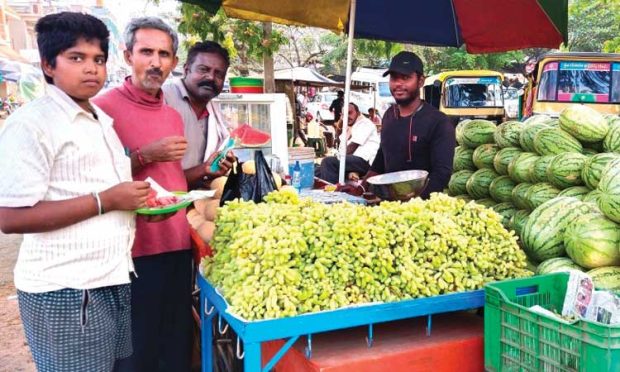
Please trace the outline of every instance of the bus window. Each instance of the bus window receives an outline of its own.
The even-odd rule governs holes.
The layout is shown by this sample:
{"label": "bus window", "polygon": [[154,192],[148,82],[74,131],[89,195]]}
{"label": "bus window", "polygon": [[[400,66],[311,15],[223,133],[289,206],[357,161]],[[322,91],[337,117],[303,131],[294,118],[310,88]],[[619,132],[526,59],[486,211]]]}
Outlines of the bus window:
{"label": "bus window", "polygon": [[557,96],[557,89],[558,63],[556,62],[553,62],[545,64],[540,80],[540,83],[538,87],[538,101],[555,101]]}
{"label": "bus window", "polygon": [[446,107],[503,107],[503,98],[501,94],[501,82],[499,77],[484,77],[482,78],[452,78],[446,80],[446,96],[445,100]]}

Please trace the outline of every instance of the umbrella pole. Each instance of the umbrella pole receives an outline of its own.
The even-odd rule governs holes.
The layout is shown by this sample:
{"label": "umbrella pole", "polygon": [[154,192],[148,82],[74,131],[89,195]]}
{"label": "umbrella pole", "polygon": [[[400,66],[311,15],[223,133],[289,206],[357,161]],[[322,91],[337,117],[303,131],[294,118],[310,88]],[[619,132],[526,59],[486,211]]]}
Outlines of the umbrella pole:
{"label": "umbrella pole", "polygon": [[352,61],[353,43],[355,24],[356,0],[351,0],[350,3],[349,26],[347,52],[347,60],[346,71],[345,88],[344,103],[342,115],[343,120],[342,131],[342,137],[345,141],[341,141],[340,149],[339,183],[344,185],[345,171],[346,153],[347,143],[346,143],[348,128],[348,113],[350,89],[351,83]]}

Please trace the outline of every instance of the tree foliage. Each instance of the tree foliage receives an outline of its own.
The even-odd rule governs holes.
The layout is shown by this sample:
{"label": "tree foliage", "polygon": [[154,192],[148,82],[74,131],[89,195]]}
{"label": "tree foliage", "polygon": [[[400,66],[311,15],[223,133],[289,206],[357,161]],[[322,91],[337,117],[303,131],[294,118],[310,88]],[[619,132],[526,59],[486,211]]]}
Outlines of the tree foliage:
{"label": "tree foliage", "polygon": [[620,1],[616,0],[571,0],[569,3],[569,32],[568,43],[565,47],[568,51],[591,52],[599,52],[617,48],[620,43],[619,37],[620,31]]}

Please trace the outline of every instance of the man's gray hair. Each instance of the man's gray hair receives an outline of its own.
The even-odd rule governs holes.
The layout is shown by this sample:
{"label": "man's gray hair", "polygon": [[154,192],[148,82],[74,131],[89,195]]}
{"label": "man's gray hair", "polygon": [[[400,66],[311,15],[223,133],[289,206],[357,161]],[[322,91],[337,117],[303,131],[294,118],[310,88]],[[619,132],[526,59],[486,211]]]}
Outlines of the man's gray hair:
{"label": "man's gray hair", "polygon": [[176,55],[179,42],[177,34],[169,25],[159,18],[155,17],[141,17],[132,19],[125,29],[124,36],[125,44],[128,51],[132,51],[136,40],[135,37],[136,32],[140,29],[153,29],[160,30],[168,34],[172,40],[174,54]]}

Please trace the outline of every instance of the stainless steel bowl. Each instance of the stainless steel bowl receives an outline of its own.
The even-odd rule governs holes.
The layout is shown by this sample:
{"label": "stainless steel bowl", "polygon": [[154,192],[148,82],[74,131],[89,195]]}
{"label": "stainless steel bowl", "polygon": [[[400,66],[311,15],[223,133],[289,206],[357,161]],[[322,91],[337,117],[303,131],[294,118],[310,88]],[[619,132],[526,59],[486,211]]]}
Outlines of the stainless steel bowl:
{"label": "stainless steel bowl", "polygon": [[410,170],[383,174],[368,178],[367,181],[370,185],[370,191],[383,200],[400,201],[406,201],[420,195],[425,188],[428,182],[428,172],[423,170]]}

